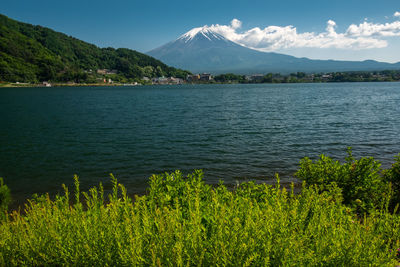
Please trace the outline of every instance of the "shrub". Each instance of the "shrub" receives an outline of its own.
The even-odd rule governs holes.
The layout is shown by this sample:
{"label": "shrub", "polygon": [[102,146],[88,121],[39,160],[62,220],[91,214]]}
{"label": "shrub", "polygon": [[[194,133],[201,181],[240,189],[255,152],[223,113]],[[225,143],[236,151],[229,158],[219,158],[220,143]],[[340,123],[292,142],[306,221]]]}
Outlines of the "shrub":
{"label": "shrub", "polygon": [[300,161],[300,169],[296,172],[296,176],[310,185],[317,185],[322,189],[326,188],[329,184],[335,183],[342,191],[344,204],[348,205],[356,209],[358,213],[368,212],[378,208],[383,208],[390,196],[390,190],[382,175],[381,164],[372,157],[363,157],[357,160],[353,157],[350,147],[344,164],[331,158],[323,155],[315,162],[306,157]]}
{"label": "shrub", "polygon": [[396,157],[395,155],[395,161],[390,169],[384,171],[384,178],[387,182],[391,183],[392,188],[394,193],[391,205],[393,209],[394,208],[398,205],[400,204],[400,155],[399,153]]}
{"label": "shrub", "polygon": [[4,184],[3,178],[0,177],[0,219],[4,217],[4,213],[6,212],[11,201],[11,196],[9,188]]}
{"label": "shrub", "polygon": [[299,195],[278,186],[250,183],[239,184],[235,191],[230,191],[223,185],[211,187],[203,182],[201,170],[190,175],[185,176],[178,172],[151,176],[148,195],[136,196],[134,203],[128,196],[125,188],[112,176],[113,189],[108,202],[105,202],[102,186],[92,188],[87,192],[79,192],[79,178],[75,177],[74,205],[67,187],[64,194],[51,200],[48,195],[39,196],[27,203],[24,216],[16,211],[0,224],[0,266],[84,265],[119,266],[133,265],[182,266],[239,266],[313,266],[317,265],[340,266],[394,266],[396,262],[396,253],[400,240],[400,220],[398,216],[384,212],[372,213],[361,221],[341,201],[341,190],[333,184],[321,191],[317,186],[304,187]]}

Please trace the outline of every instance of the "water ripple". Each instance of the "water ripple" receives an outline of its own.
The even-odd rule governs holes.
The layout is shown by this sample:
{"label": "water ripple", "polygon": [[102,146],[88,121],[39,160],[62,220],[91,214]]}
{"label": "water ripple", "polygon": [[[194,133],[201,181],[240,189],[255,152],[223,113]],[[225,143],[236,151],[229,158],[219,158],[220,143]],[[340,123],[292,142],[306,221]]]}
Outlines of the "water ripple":
{"label": "water ripple", "polygon": [[322,153],[343,160],[347,146],[352,146],[355,155],[373,156],[382,161],[383,166],[389,166],[396,154],[400,152],[400,96],[399,83],[346,83],[338,84],[225,85],[218,85],[103,88],[0,88],[0,176],[5,178],[17,199],[29,196],[33,193],[59,192],[61,183],[72,184],[72,174],[80,175],[83,189],[102,181],[107,182],[109,172],[113,173],[134,193],[144,192],[150,174],[180,169],[185,172],[190,172],[194,169],[204,169],[207,181],[211,183],[224,179],[226,183],[234,184],[239,179],[255,179],[259,181],[272,178],[277,171],[285,181],[291,181],[300,159],[305,156],[316,158]]}

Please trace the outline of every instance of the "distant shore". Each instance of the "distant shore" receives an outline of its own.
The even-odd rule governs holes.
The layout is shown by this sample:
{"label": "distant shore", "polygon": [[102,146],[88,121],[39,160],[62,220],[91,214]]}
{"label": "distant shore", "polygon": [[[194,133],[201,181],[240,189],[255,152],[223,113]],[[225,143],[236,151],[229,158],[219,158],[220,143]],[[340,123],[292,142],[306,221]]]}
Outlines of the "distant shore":
{"label": "distant shore", "polygon": [[275,82],[251,83],[253,82],[239,82],[235,81],[219,82],[214,81],[212,82],[190,82],[178,84],[139,84],[141,83],[136,84],[108,83],[72,83],[74,84],[68,83],[55,83],[48,86],[42,84],[20,83],[0,83],[0,88],[34,88],[57,87],[113,87],[136,86],[142,86],[146,85],[147,86],[152,85],[156,86],[161,85],[168,85],[201,84],[286,84],[309,83],[348,83],[359,82],[363,83],[376,82],[399,82],[399,80],[389,80],[391,81],[383,80],[374,81],[368,80],[369,81],[363,80],[365,81],[321,81],[317,82],[309,81]]}
{"label": "distant shore", "polygon": [[0,88],[3,87],[19,88],[30,87],[34,88],[41,87],[85,87],[89,86],[93,87],[97,87],[110,86],[108,87],[117,86],[139,86],[143,84],[130,84],[110,83],[72,83],[74,84],[68,83],[52,83],[48,86],[41,84],[21,83],[0,83]]}

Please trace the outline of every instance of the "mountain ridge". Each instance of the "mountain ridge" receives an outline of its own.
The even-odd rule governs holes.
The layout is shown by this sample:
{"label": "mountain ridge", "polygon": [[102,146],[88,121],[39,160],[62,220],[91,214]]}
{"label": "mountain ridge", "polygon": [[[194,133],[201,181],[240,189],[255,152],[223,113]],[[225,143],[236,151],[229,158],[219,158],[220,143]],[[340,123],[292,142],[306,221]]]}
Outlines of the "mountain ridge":
{"label": "mountain ridge", "polygon": [[21,82],[57,81],[66,82],[70,81],[77,82],[96,82],[95,70],[103,69],[117,70],[118,74],[113,76],[113,80],[118,78],[122,81],[139,81],[144,76],[148,77],[171,76],[183,78],[190,72],[177,69],[169,66],[160,61],[142,53],[126,48],[100,48],[95,45],[82,41],[78,39],[42,26],[25,23],[11,19],[4,15],[0,14],[0,81]]}
{"label": "mountain ridge", "polygon": [[357,61],[325,60],[311,59],[304,57],[300,58],[288,55],[272,52],[263,52],[245,47],[230,40],[206,26],[194,28],[177,38],[177,39],[146,53],[172,66],[187,69],[193,72],[209,72],[215,74],[227,73],[230,72],[238,74],[248,74],[274,72],[284,73],[297,72],[319,72],[342,71],[361,71],[393,69],[400,69],[400,62],[396,63],[388,63],[371,60]]}

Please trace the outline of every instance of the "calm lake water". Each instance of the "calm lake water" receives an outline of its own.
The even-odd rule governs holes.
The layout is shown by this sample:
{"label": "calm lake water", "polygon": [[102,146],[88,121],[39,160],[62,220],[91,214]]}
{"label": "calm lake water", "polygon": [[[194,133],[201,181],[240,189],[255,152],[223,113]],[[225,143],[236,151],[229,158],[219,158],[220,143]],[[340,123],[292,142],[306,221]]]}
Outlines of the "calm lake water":
{"label": "calm lake water", "polygon": [[62,191],[61,184],[73,185],[73,174],[79,174],[84,190],[101,182],[109,183],[109,173],[113,173],[128,189],[129,193],[144,193],[150,174],[179,169],[186,173],[196,169],[204,169],[206,182],[216,183],[222,178],[228,185],[248,179],[263,180],[272,178],[277,171],[285,181],[292,181],[300,159],[306,156],[316,159],[322,152],[337,159],[344,159],[347,146],[352,146],[355,155],[373,156],[382,161],[384,167],[390,166],[394,156],[400,152],[400,83],[340,83],[336,84],[222,85],[195,85],[173,86],[51,88],[0,88],[0,177],[4,177],[17,202],[36,193],[49,192],[53,194]]}

